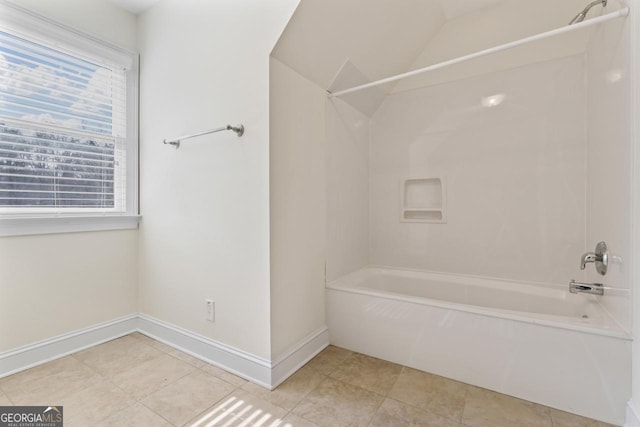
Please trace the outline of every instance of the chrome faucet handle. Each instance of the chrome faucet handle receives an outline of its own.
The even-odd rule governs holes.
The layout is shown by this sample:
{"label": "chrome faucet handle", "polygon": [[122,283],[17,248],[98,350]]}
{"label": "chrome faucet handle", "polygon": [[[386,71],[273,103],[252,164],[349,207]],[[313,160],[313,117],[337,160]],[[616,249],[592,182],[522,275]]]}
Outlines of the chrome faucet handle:
{"label": "chrome faucet handle", "polygon": [[599,260],[600,260],[596,254],[592,252],[588,252],[584,254],[583,254],[581,258],[580,270],[584,270],[586,268],[586,264],[589,263],[594,263]]}
{"label": "chrome faucet handle", "polygon": [[581,271],[585,269],[587,263],[594,263],[597,271],[601,275],[605,275],[607,271],[609,255],[607,246],[605,242],[599,242],[596,246],[595,252],[588,252],[582,255],[581,260],[580,267]]}

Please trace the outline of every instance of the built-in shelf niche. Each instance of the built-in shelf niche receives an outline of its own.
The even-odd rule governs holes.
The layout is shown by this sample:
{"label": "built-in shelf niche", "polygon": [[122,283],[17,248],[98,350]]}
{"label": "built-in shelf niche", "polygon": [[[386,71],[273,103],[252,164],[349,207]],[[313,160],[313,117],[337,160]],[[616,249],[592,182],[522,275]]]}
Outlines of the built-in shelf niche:
{"label": "built-in shelf niche", "polygon": [[446,208],[445,186],[444,179],[440,177],[431,177],[429,178],[411,178],[403,180],[401,190],[402,194],[401,221],[406,222],[441,223],[446,223]]}

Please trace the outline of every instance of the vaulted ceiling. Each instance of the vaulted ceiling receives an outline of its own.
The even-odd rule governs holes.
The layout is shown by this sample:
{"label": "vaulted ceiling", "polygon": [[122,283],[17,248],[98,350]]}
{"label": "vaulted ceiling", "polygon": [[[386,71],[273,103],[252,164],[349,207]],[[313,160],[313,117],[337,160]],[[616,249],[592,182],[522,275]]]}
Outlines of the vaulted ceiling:
{"label": "vaulted ceiling", "polygon": [[[585,0],[336,0],[302,0],[271,55],[324,89],[330,88],[341,68],[353,70],[365,80],[372,81],[425,66],[566,25],[589,1]],[[542,60],[583,52],[588,38],[588,29],[564,37],[560,41],[556,39],[480,60],[474,63],[385,87],[383,91],[402,90],[455,78],[460,78],[475,72],[485,72]],[[611,11],[620,7],[618,0],[610,0],[606,10]],[[599,16],[604,9],[597,7],[592,10],[588,17]]]}
{"label": "vaulted ceiling", "polygon": [[161,0],[109,0],[118,6],[123,9],[135,14],[139,14],[143,12],[151,7]]}

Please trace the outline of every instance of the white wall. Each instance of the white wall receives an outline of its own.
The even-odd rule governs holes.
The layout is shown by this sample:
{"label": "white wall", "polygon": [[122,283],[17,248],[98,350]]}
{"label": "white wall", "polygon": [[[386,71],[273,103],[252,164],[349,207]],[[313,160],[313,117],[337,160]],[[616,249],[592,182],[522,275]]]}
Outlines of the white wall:
{"label": "white wall", "polygon": [[587,267],[589,281],[602,283],[616,290],[605,293],[602,299],[604,305],[612,315],[627,331],[631,331],[631,301],[630,297],[631,281],[631,186],[631,138],[630,115],[629,22],[625,20],[616,20],[597,27],[593,34],[586,54],[587,62],[587,174],[586,178],[587,206],[586,250],[593,252],[598,241],[605,241],[611,253],[611,263],[605,277],[598,275],[593,265]]}
{"label": "white wall", "polygon": [[[0,352],[49,338],[137,312],[137,230],[127,231],[68,234],[22,237],[0,238]],[[19,0],[17,4],[112,43],[135,51],[136,45],[136,24],[134,16],[117,8],[105,0]]]}
{"label": "white wall", "polygon": [[[141,207],[143,218],[140,233],[140,308],[143,313],[264,358],[270,358],[269,214],[269,54],[297,4],[297,0],[245,1],[164,0],[138,18],[141,59]],[[230,131],[185,141],[179,150],[161,143],[164,139],[228,124],[243,123],[247,131],[240,140]],[[205,321],[205,297],[216,300],[216,322]]]}
{"label": "white wall", "polygon": [[108,0],[13,0],[14,3],[72,27],[103,40],[132,51],[137,51],[137,35],[136,16],[116,6]]}
{"label": "white wall", "polygon": [[326,103],[327,185],[327,282],[364,267],[369,263],[369,118],[339,99],[334,98]]}
{"label": "white wall", "polygon": [[[371,262],[375,264],[539,282],[565,284],[572,278],[579,278],[578,261],[584,247],[585,211],[584,56],[566,58],[391,95],[372,119],[371,148]],[[424,178],[443,177],[446,182],[447,224],[400,223],[401,179],[408,177]],[[482,99],[497,94],[505,95],[502,104],[488,108],[481,105]]]}
{"label": "white wall", "polygon": [[630,42],[631,50],[630,82],[632,103],[631,108],[631,122],[632,132],[631,137],[633,164],[633,179],[632,188],[635,188],[636,192],[632,197],[633,206],[632,229],[633,260],[632,281],[632,329],[634,340],[632,346],[632,395],[629,401],[627,413],[626,426],[633,427],[640,427],[640,338],[640,294],[638,280],[640,276],[640,231],[638,227],[640,223],[640,198],[637,192],[640,187],[640,175],[638,171],[640,164],[639,136],[640,126],[640,81],[639,77],[640,65],[640,57],[638,53],[640,49],[640,8],[637,7],[638,1],[630,0],[626,3],[631,5],[630,23],[631,29],[631,38]]}
{"label": "white wall", "polygon": [[274,58],[270,62],[270,174],[271,322],[271,352],[273,360],[313,332],[325,327],[325,306],[324,301],[326,237],[325,116],[326,92]]}
{"label": "white wall", "polygon": [[114,231],[110,232],[80,233],[8,238],[0,238],[0,352],[36,342],[137,312],[137,236],[135,231]]}

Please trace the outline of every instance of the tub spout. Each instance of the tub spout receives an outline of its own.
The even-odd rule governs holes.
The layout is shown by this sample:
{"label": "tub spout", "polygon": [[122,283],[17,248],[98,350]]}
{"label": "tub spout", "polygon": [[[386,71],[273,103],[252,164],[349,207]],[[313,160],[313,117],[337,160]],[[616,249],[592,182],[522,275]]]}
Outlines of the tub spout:
{"label": "tub spout", "polygon": [[576,282],[575,280],[571,280],[569,287],[570,293],[586,293],[596,295],[600,295],[600,296],[604,294],[604,285],[597,283],[586,283]]}

